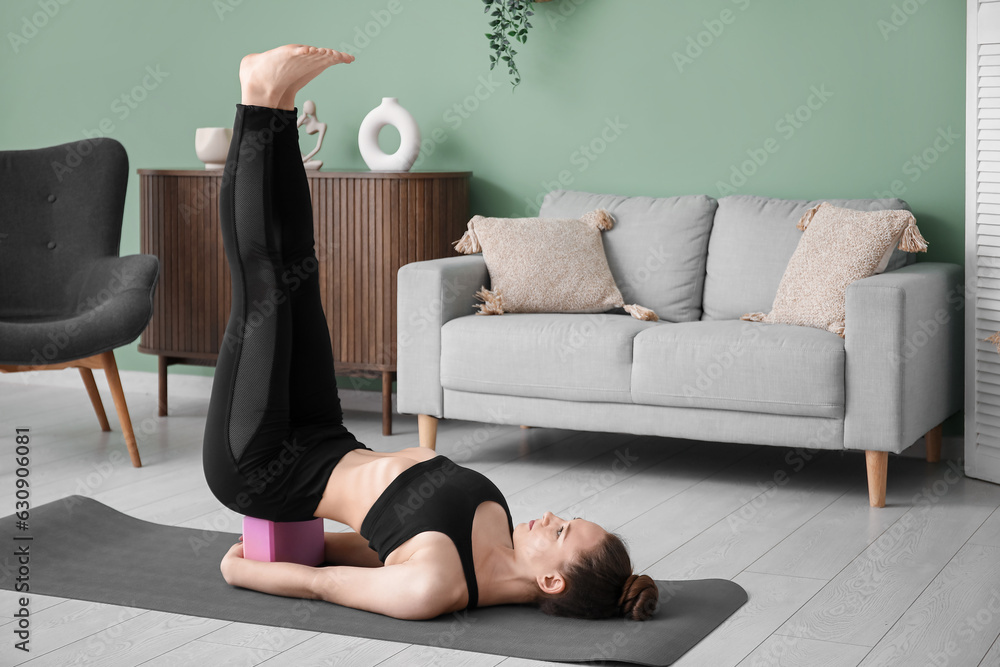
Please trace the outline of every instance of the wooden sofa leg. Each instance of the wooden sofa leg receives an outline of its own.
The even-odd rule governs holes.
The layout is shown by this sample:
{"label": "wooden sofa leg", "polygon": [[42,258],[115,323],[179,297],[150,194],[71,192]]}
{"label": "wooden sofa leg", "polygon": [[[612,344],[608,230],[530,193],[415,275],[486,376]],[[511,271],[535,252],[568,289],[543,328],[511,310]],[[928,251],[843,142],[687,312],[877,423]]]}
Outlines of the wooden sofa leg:
{"label": "wooden sofa leg", "polygon": [[925,437],[926,447],[926,458],[927,462],[935,463],[940,462],[941,458],[942,436],[942,424],[939,424],[926,433]]}
{"label": "wooden sofa leg", "polygon": [[887,472],[888,452],[868,450],[866,454],[867,477],[868,483],[870,507],[884,507],[885,503],[887,480]]}
{"label": "wooden sofa leg", "polygon": [[432,416],[423,414],[418,414],[418,434],[420,446],[435,450],[438,419]]}

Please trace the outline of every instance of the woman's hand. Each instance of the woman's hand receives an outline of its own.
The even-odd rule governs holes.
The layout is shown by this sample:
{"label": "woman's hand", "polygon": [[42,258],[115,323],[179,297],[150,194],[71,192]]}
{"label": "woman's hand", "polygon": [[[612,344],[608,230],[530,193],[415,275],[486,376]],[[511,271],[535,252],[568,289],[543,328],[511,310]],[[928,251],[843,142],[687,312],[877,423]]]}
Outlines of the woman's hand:
{"label": "woman's hand", "polygon": [[314,599],[321,599],[321,592],[316,586],[318,568],[287,562],[259,561],[245,558],[242,540],[231,547],[221,561],[220,566],[223,577],[228,584],[275,595]]}
{"label": "woman's hand", "polygon": [[223,558],[220,565],[220,569],[226,582],[232,585],[240,585],[240,573],[245,565],[244,548],[241,535],[240,541],[231,547]]}

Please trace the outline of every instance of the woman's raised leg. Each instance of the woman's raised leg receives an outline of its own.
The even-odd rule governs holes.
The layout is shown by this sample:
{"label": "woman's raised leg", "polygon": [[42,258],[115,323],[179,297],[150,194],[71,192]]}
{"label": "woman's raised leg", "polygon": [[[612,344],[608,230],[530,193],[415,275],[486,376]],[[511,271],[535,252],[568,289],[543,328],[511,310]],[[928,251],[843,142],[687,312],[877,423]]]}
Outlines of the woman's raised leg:
{"label": "woman's raised leg", "polygon": [[309,206],[308,188],[303,202],[301,190],[283,191],[284,173],[302,165],[296,149],[295,158],[287,147],[298,144],[295,108],[285,109],[264,104],[280,104],[290,88],[312,78],[329,65],[346,61],[335,51],[289,44],[264,53],[247,56],[240,67],[243,101],[237,108],[232,140],[220,192],[220,223],[232,284],[232,308],[216,369],[206,426],[203,456],[206,479],[215,496],[238,512],[278,521],[283,502],[282,473],[295,463],[296,447],[292,433],[289,386],[292,361],[293,290],[286,279],[286,252],[296,252],[293,232],[281,228],[287,213]]}
{"label": "woman's raised leg", "polygon": [[308,439],[310,434],[320,435],[332,431],[343,424],[343,414],[338,396],[330,335],[321,299],[319,262],[316,249],[310,188],[302,160],[296,132],[281,136],[274,146],[283,167],[275,174],[276,190],[283,195],[274,202],[275,217],[280,221],[282,233],[282,253],[285,269],[282,278],[289,288],[292,340],[288,385],[291,423],[301,437]]}

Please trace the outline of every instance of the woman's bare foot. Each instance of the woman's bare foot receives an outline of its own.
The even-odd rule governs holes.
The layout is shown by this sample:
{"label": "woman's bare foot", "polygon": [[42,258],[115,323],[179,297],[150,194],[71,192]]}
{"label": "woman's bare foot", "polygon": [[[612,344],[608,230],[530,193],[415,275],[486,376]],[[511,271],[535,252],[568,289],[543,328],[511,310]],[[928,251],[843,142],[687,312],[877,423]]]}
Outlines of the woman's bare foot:
{"label": "woman's bare foot", "polygon": [[242,104],[293,110],[295,93],[326,68],[334,64],[354,61],[352,56],[330,49],[294,44],[289,44],[261,53],[249,54],[242,59],[239,74],[242,91]]}
{"label": "woman's bare foot", "polygon": [[[296,81],[287,89],[279,102],[279,108],[284,108],[293,109],[295,106],[295,99],[296,93],[300,90],[310,81],[317,76],[319,72],[311,72]],[[328,52],[335,59],[324,67],[334,64],[343,63],[350,63],[354,61],[355,56],[331,49],[320,49]]]}

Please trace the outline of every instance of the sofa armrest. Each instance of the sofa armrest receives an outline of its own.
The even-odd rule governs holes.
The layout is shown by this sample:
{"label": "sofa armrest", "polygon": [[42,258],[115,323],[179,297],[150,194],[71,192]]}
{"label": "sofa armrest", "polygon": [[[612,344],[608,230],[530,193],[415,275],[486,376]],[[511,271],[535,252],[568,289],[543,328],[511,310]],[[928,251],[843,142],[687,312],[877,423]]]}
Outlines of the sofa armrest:
{"label": "sofa armrest", "polygon": [[963,363],[962,346],[964,291],[962,267],[954,264],[922,262],[851,283],[846,292],[845,367],[846,408],[844,432],[845,448],[852,449],[900,452],[961,407]]}
{"label": "sofa armrest", "polygon": [[489,286],[489,275],[482,254],[478,254],[409,263],[400,268],[397,274],[397,410],[401,413],[443,416],[443,390],[441,384],[441,327],[450,320],[473,313],[476,292],[483,286]]}

